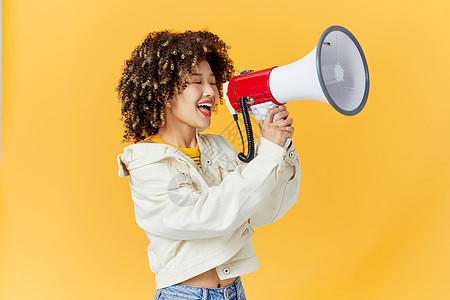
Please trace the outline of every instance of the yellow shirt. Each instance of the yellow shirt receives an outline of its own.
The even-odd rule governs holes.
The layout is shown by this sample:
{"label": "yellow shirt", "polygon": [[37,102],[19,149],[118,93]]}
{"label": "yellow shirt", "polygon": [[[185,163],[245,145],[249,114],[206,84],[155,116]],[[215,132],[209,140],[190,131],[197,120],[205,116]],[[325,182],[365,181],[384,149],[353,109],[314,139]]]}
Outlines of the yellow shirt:
{"label": "yellow shirt", "polygon": [[170,144],[158,137],[154,135],[149,136],[145,139],[149,139],[157,143],[160,143],[169,145],[176,148],[192,159],[201,169],[200,154],[198,142],[196,147],[194,148],[188,148],[175,146]]}

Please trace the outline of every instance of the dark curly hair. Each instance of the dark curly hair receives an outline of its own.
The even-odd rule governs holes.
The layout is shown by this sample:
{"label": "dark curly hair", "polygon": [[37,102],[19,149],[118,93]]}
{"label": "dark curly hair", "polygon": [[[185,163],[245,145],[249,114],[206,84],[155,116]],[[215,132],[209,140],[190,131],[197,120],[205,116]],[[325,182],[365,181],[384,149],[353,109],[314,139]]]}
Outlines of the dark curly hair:
{"label": "dark curly hair", "polygon": [[[137,46],[123,66],[123,72],[116,89],[121,105],[121,116],[120,120],[124,120],[125,133],[123,142],[137,142],[144,139],[148,136],[157,133],[160,127],[165,125],[165,106],[170,107],[170,100],[185,89],[189,74],[196,68],[201,61],[206,60],[209,64],[215,76],[219,92],[220,103],[223,103],[222,84],[231,79],[233,72],[233,64],[227,53],[229,47],[216,35],[207,31],[188,31],[181,33],[166,31],[149,33],[141,45]],[[217,105],[213,111],[217,113]]]}

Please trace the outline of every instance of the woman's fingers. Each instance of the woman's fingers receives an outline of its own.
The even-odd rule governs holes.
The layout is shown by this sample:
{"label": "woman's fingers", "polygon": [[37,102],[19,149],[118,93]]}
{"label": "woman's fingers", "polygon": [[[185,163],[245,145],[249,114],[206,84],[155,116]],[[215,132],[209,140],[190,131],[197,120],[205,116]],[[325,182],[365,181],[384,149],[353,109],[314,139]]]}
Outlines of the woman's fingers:
{"label": "woman's fingers", "polygon": [[295,132],[294,131],[294,127],[290,126],[286,126],[288,127],[284,127],[285,130],[291,133]]}
{"label": "woman's fingers", "polygon": [[286,110],[280,112],[275,115],[273,121],[275,122],[281,119],[284,119],[288,117],[289,116],[289,112]]}
{"label": "woman's fingers", "polygon": [[288,118],[289,113],[284,105],[279,106],[271,108],[267,112],[265,117],[259,124],[262,136],[271,141],[281,146],[283,146],[285,142],[286,138],[292,138],[293,136],[294,128],[291,126],[293,122],[293,118]]}
{"label": "woman's fingers", "polygon": [[274,115],[279,112],[279,107],[274,107],[270,109],[269,109],[264,119],[264,123],[266,123],[266,120],[268,123],[272,123],[273,121]]}
{"label": "woman's fingers", "polygon": [[293,123],[293,119],[292,118],[288,118],[288,119],[280,121],[277,125],[278,127],[282,127],[289,126]]}
{"label": "woman's fingers", "polygon": [[282,106],[277,106],[272,108],[268,110],[264,119],[265,120],[270,121],[271,123],[283,118],[286,118],[289,114],[285,105],[280,105]]}

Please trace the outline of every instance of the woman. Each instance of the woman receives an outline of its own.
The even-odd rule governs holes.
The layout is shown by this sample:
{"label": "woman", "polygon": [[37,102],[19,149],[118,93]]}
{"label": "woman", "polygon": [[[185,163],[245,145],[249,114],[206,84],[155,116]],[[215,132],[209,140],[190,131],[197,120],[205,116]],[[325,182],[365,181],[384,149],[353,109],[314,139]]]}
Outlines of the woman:
{"label": "woman", "polygon": [[292,120],[285,106],[272,108],[260,124],[261,136],[255,148],[255,158],[247,165],[240,161],[235,150],[222,136],[198,133],[210,127],[212,111],[216,111],[218,99],[222,96],[222,84],[230,79],[233,71],[232,62],[228,56],[226,44],[217,36],[207,31],[176,33],[164,31],[150,33],[142,44],[137,47],[126,62],[117,90],[122,107],[125,131],[124,140],[135,144],[125,147],[123,154],[118,154],[119,176],[129,176],[137,223],[146,233],[150,241],[148,252],[150,268],[156,275],[156,299],[246,299],[240,276],[259,269],[250,237],[254,234],[252,227],[265,225],[275,221],[288,211],[297,200],[300,181],[300,166],[293,142],[287,149],[283,147],[285,140],[293,136]]}

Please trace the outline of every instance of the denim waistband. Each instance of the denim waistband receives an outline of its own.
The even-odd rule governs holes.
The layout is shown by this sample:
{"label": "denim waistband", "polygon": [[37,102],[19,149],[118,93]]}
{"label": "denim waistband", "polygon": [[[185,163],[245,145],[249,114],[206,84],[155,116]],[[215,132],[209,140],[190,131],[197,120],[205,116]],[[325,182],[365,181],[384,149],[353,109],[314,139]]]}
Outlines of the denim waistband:
{"label": "denim waistband", "polygon": [[[154,299],[160,299],[160,295],[174,296],[180,299],[189,299],[196,300],[200,299],[204,300],[213,299],[240,300],[246,300],[245,294],[240,276],[238,276],[234,283],[226,287],[222,288],[207,288],[185,285],[181,284],[177,284],[163,288],[157,290]],[[162,299],[166,299],[163,296]]]}

